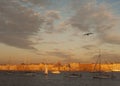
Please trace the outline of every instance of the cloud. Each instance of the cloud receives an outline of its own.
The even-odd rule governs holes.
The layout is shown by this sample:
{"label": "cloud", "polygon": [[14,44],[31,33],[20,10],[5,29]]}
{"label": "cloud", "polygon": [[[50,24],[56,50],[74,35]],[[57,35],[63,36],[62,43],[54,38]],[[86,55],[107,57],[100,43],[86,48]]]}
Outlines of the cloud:
{"label": "cloud", "polygon": [[111,30],[110,31],[103,33],[101,33],[101,37],[103,42],[105,42],[113,44],[120,44],[120,35],[118,30],[118,32]]}
{"label": "cloud", "polygon": [[[60,16],[58,11],[51,10],[45,11],[47,12],[43,15],[39,14],[41,13],[36,12],[34,8],[29,8],[21,4],[19,0],[15,1],[14,0],[8,1],[10,0],[3,0],[5,1],[0,1],[0,33],[0,42],[3,43],[7,45],[13,46],[18,48],[29,49],[36,49],[32,46],[35,44],[34,41],[29,40],[40,32],[41,29],[44,29],[45,32],[54,32],[54,22],[59,19],[60,19]],[[23,0],[27,2],[29,1],[33,3],[35,3],[39,2],[40,4],[44,3],[44,4],[48,1],[46,0]]]}
{"label": "cloud", "polygon": [[120,40],[118,39],[120,36],[120,35],[114,35],[112,34],[111,36],[111,33],[108,34],[109,31],[114,30],[115,26],[118,26],[118,19],[117,21],[118,16],[115,15],[112,10],[108,9],[110,7],[107,7],[108,5],[102,3],[95,5],[95,4],[94,0],[91,2],[88,0],[89,1],[84,0],[86,1],[77,0],[79,4],[80,2],[84,4],[81,4],[76,6],[75,4],[78,4],[73,2],[74,3],[73,6],[74,7],[75,5],[76,9],[75,11],[74,9],[75,13],[66,21],[67,24],[72,26],[76,31],[76,28],[81,31],[84,32],[92,32],[97,33],[97,37],[101,40],[104,42],[102,43],[108,43],[119,44],[120,42]]}
{"label": "cloud", "polygon": [[71,58],[69,57],[74,56],[72,55],[64,52],[58,51],[55,51],[51,52],[47,52],[47,54],[54,56],[56,56],[62,58]]}
{"label": "cloud", "polygon": [[[36,12],[34,8],[30,8],[20,3],[22,1],[28,3],[38,4],[41,6],[48,5],[50,2],[50,0],[8,0],[3,0],[5,1],[0,1],[0,42],[5,44],[19,48],[30,49],[34,49],[33,45],[35,44],[34,42],[30,40],[31,37],[35,35],[42,29],[47,33],[52,33],[56,31],[61,32],[59,31],[64,32],[61,30],[67,30],[65,29],[70,27],[66,27],[66,23],[68,26],[68,24],[75,28],[79,29],[81,31],[93,31],[97,33],[98,33],[98,38],[99,38],[105,42],[108,43],[119,44],[120,42],[119,38],[120,36],[116,34],[111,34],[113,33],[107,31],[110,31],[116,24],[115,20],[116,21],[115,17],[116,17],[112,12],[108,10],[106,6],[102,5],[98,5],[96,8],[94,5],[94,3],[87,0],[83,1],[84,0],[78,0],[72,1],[73,6],[70,7],[74,8],[74,6],[76,6],[76,10],[74,10],[75,14],[72,16],[65,22],[60,23],[60,27],[59,25],[56,30],[56,21],[60,20],[61,16],[60,17],[60,12],[55,10],[47,10],[45,14],[44,15],[40,15],[42,14]],[[75,5],[79,3],[77,2],[82,3],[79,5]]]}
{"label": "cloud", "polygon": [[58,49],[55,51],[46,52],[47,55],[54,56],[58,58],[62,58],[62,62],[66,62],[64,63],[69,62],[78,62],[83,61],[77,58],[75,58],[75,54],[71,52],[59,51]]}
{"label": "cloud", "polygon": [[44,42],[40,42],[40,44],[50,44],[54,45],[57,44],[61,44],[58,42],[53,42],[55,41],[51,42],[47,41],[49,42],[42,41]]}
{"label": "cloud", "polygon": [[72,26],[77,28],[83,31],[91,31],[93,29],[98,31],[104,28],[104,29],[108,28],[109,29],[111,25],[114,26],[110,23],[114,20],[112,15],[111,13],[107,11],[105,7],[101,5],[102,6],[95,7],[93,3],[85,3],[87,4],[82,4],[84,5],[79,7],[81,7],[80,9],[76,11],[75,15],[74,15],[69,19],[68,24],[69,22]]}
{"label": "cloud", "polygon": [[46,11],[45,18],[46,18],[45,23],[45,28],[44,26],[45,30],[46,33],[51,33],[55,32],[55,21],[60,19],[61,17],[60,18],[60,13],[58,11],[52,10],[48,10],[50,11]]}
{"label": "cloud", "polygon": [[43,6],[44,7],[48,5],[50,5],[51,1],[50,3],[50,0],[22,0],[23,2],[27,2],[28,3],[29,2],[35,5]]}
{"label": "cloud", "polygon": [[73,0],[75,1],[71,0],[67,0],[69,1],[68,4],[68,9],[71,10],[72,9],[73,10],[77,10],[85,4],[91,2],[95,1],[93,0]]}
{"label": "cloud", "polygon": [[60,19],[60,17],[59,12],[54,10],[51,10],[46,12],[46,16],[53,19]]}
{"label": "cloud", "polygon": [[0,42],[5,44],[19,48],[29,49],[33,49],[35,48],[31,46],[34,44],[33,42],[29,40],[30,37],[34,35],[39,31],[39,27],[44,23],[44,17],[38,14],[32,9],[27,8],[22,6],[18,1],[10,0],[4,0],[0,1],[0,11],[1,9],[0,14]]}
{"label": "cloud", "polygon": [[97,47],[94,45],[86,45],[81,48],[83,48],[87,50],[91,50]]}

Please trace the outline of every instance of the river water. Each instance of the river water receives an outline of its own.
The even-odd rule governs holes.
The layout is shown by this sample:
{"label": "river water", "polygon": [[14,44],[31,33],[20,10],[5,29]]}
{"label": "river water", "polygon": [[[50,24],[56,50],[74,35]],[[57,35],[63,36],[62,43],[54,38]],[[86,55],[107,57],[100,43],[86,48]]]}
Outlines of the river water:
{"label": "river water", "polygon": [[91,78],[95,75],[93,73],[83,72],[85,73],[81,72],[83,73],[79,72],[76,72],[76,74],[80,74],[83,76],[79,77],[71,77],[67,76],[71,73],[67,72],[63,72],[60,74],[52,74],[44,75],[44,73],[40,72],[32,73],[16,72],[11,73],[7,72],[0,72],[0,86],[120,86],[120,73],[114,73],[115,78],[111,79],[95,79]]}

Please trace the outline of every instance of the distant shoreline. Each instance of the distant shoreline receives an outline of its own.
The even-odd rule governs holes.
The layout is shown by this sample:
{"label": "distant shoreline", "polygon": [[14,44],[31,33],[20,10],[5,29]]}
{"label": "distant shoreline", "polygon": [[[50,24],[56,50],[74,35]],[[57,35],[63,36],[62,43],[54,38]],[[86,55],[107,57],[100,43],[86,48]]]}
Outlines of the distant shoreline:
{"label": "distant shoreline", "polygon": [[[95,64],[91,63],[93,64],[89,64],[75,63],[72,63],[68,64],[46,64],[48,68],[48,71],[58,70],[61,71],[83,71],[90,72],[97,71],[98,69],[98,67],[96,67],[96,70],[94,70],[94,68]],[[45,64],[41,63],[39,64],[26,64],[12,65],[7,64],[3,65],[0,65],[0,71],[44,71],[45,69]],[[101,64],[101,71],[109,72],[112,71],[120,71],[120,64],[118,63],[116,64]]]}

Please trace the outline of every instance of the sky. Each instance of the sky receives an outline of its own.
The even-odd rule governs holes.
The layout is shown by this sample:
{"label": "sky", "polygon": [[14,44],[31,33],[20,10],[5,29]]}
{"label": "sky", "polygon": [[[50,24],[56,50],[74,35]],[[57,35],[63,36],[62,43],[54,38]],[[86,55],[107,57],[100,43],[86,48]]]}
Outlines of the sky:
{"label": "sky", "polygon": [[[120,60],[120,5],[119,7],[120,1],[118,0],[0,0],[0,64],[12,64],[27,63],[31,63],[50,62],[48,63],[58,62],[67,63],[72,62],[91,63],[95,62],[95,60],[100,50],[101,57],[105,60],[103,61],[115,62],[119,62]],[[89,35],[84,35],[88,33],[93,33]]]}

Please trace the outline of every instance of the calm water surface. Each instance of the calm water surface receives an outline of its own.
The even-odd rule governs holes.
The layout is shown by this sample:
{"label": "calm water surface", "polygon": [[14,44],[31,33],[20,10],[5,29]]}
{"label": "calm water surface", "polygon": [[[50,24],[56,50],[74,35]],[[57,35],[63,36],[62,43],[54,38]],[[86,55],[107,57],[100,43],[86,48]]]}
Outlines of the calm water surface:
{"label": "calm water surface", "polygon": [[33,73],[26,73],[16,72],[12,73],[4,72],[0,72],[0,86],[120,86],[120,73],[115,73],[113,74],[117,77],[113,79],[94,79],[91,77],[95,75],[92,73],[83,73],[77,72],[75,73],[80,74],[83,76],[81,77],[69,77],[67,76],[71,73],[65,72],[64,72],[60,74],[50,74],[46,76],[41,72]]}

